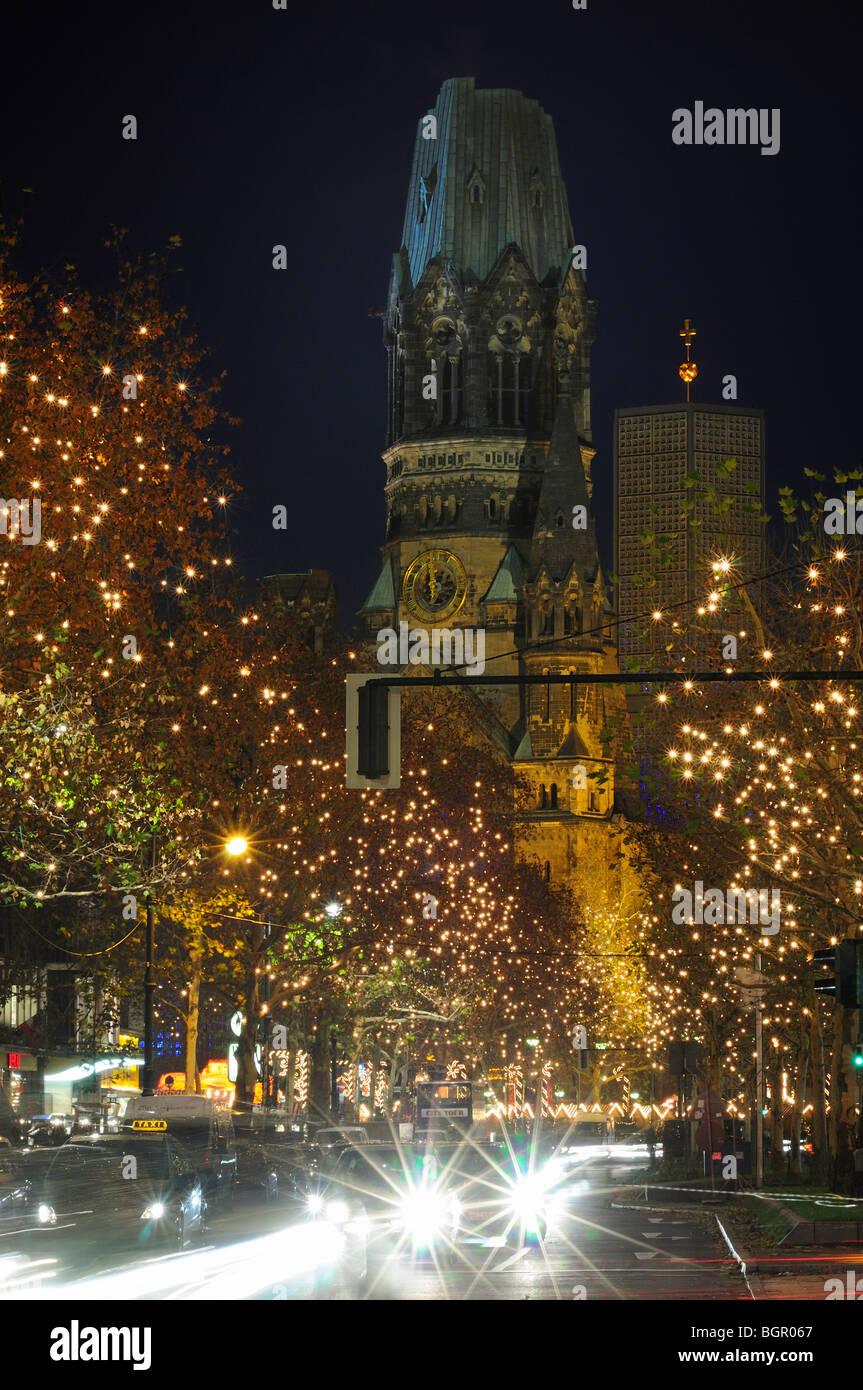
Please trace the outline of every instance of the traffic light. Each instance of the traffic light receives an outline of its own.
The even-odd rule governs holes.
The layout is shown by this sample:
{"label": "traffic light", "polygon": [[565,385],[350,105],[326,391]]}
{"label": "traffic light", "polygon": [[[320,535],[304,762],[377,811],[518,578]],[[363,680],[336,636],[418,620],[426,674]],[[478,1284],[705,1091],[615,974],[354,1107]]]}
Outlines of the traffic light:
{"label": "traffic light", "polygon": [[576,1025],[573,1029],[573,1049],[578,1055],[579,1060],[577,1064],[580,1070],[587,1070],[589,1063],[589,1058],[587,1044],[587,1031],[585,1025]]}
{"label": "traffic light", "polygon": [[384,677],[350,673],[346,678],[346,786],[354,788],[372,787],[393,788],[400,786],[400,691],[381,684]]}
{"label": "traffic light", "polygon": [[854,1068],[863,1069],[863,1045],[857,1045],[854,1051],[853,1062]]}
{"label": "traffic light", "polygon": [[367,683],[358,689],[358,748],[357,769],[361,776],[376,779],[389,774],[388,723],[389,690],[374,683]]}
{"label": "traffic light", "polygon": [[834,972],[832,976],[821,977],[814,982],[814,992],[836,997],[844,1008],[855,1009],[863,1006],[863,941],[845,940],[831,948],[815,952],[813,959],[816,966],[831,966]]}

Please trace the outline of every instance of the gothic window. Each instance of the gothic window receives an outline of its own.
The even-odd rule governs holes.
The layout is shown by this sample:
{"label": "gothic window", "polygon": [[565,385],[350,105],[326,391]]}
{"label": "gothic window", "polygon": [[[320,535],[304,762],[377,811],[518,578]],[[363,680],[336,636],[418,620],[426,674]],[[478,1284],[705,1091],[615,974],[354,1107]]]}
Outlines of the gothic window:
{"label": "gothic window", "polygon": [[461,409],[460,357],[444,356],[439,372],[440,423],[444,425],[458,423]]}
{"label": "gothic window", "polygon": [[530,390],[531,386],[531,362],[528,356],[515,352],[489,354],[489,415],[490,423],[512,428],[528,424]]}
{"label": "gothic window", "polygon": [[557,528],[562,529],[564,525],[564,517],[562,512],[558,511],[555,519]]}
{"label": "gothic window", "polygon": [[437,318],[432,326],[432,335],[436,351],[432,366],[437,375],[438,393],[438,424],[443,425],[458,423],[461,417],[462,379],[461,346],[455,323],[449,317]]}
{"label": "gothic window", "polygon": [[396,352],[396,362],[394,412],[394,438],[402,437],[404,426],[405,392],[405,375],[406,355],[404,349],[399,346]]}
{"label": "gothic window", "polygon": [[550,861],[545,861],[544,866],[544,878],[546,882],[550,881],[551,874],[551,870]]}
{"label": "gothic window", "polygon": [[437,181],[436,164],[426,176],[420,176],[419,197],[419,206],[417,216],[420,223],[424,222]]}
{"label": "gothic window", "polygon": [[601,793],[597,791],[591,790],[589,797],[589,808],[592,813],[600,813],[602,809],[601,802]]}
{"label": "gothic window", "polygon": [[496,502],[494,498],[490,498],[488,502],[488,512],[489,520],[494,521],[496,516]]}
{"label": "gothic window", "polygon": [[472,206],[479,207],[484,203],[485,185],[481,175],[475,166],[467,183],[467,194],[468,200]]}
{"label": "gothic window", "polygon": [[544,784],[540,784],[538,805],[541,810],[547,809],[548,800],[546,788]]}
{"label": "gothic window", "polygon": [[550,791],[550,804],[552,809],[558,809],[558,789],[557,784],[551,784]]}
{"label": "gothic window", "polygon": [[517,413],[515,423],[527,426],[529,422],[529,408],[531,385],[531,358],[523,354],[517,361],[518,370],[516,388],[516,409]]}

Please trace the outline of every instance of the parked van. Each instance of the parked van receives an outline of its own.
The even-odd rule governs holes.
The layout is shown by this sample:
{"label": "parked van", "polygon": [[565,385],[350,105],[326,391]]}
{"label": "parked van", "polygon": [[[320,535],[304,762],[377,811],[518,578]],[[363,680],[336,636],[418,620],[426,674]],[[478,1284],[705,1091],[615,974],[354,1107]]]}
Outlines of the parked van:
{"label": "parked van", "polygon": [[210,1098],[199,1096],[137,1096],[129,1099],[120,1129],[121,1134],[163,1133],[173,1147],[182,1152],[188,1163],[188,1170],[200,1176],[207,1200],[229,1208],[232,1204],[237,1167],[237,1152],[231,1115]]}

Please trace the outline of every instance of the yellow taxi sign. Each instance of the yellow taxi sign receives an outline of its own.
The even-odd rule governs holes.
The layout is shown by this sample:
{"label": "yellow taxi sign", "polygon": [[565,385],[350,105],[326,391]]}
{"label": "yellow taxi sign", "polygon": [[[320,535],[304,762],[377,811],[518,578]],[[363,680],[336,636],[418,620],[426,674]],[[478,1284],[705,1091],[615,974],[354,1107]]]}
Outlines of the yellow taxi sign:
{"label": "yellow taxi sign", "polygon": [[139,1131],[163,1131],[167,1130],[167,1121],[160,1119],[138,1119],[132,1121],[132,1129]]}

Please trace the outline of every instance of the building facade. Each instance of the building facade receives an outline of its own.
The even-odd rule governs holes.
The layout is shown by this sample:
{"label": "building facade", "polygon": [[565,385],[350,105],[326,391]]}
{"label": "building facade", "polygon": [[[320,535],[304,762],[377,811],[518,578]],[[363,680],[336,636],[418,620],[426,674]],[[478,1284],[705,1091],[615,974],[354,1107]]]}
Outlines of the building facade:
{"label": "building facade", "polygon": [[[712,562],[721,557],[732,561],[736,580],[757,575],[763,568],[763,513],[765,449],[763,411],[728,404],[716,405],[686,403],[616,410],[614,438],[614,476],[616,604],[620,621],[620,661],[634,669],[665,669],[664,630],[651,620],[651,612],[658,609],[685,629],[703,597]],[[653,562],[641,536],[647,533],[665,540],[669,563],[645,580]],[[689,636],[692,651],[719,665],[720,645],[703,632]],[[732,470],[720,466],[734,459]],[[722,506],[709,495],[714,491]]]}
{"label": "building facade", "polygon": [[601,736],[622,700],[614,687],[533,686],[493,689],[494,675],[613,671],[616,663],[614,618],[597,550],[591,506],[590,356],[596,311],[579,264],[551,119],[535,102],[512,90],[476,90],[472,78],[445,81],[433,109],[418,125],[401,244],[394,257],[383,327],[388,359],[388,431],[383,457],[386,516],[381,572],[361,611],[369,638],[406,622],[409,632],[470,629],[484,633],[487,688],[483,687],[484,727],[526,777],[520,849],[540,862],[550,880],[617,893],[615,751]]}

